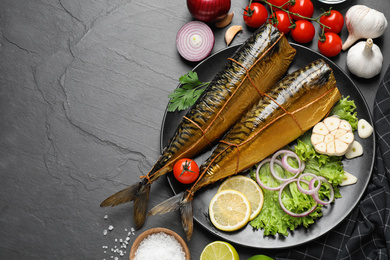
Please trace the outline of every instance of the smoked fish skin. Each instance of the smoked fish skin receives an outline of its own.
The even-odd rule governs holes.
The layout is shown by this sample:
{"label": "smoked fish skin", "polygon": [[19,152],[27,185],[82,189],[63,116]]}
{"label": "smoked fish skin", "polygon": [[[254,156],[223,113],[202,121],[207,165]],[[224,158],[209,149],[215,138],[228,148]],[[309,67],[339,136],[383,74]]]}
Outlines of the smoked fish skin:
{"label": "smoked fish skin", "polygon": [[312,127],[329,113],[334,104],[340,99],[341,95],[337,88],[332,69],[322,60],[317,60],[283,78],[239,120],[219,143],[209,158],[200,167],[201,175],[190,189],[171,198],[150,210],[149,215],[163,214],[180,208],[183,227],[189,241],[192,235],[193,222],[192,211],[192,202],[194,194],[201,188],[240,172],[251,167],[277,150],[287,145]]}
{"label": "smoked fish skin", "polygon": [[271,25],[267,24],[259,28],[227,61],[223,69],[216,75],[191,109],[187,112],[161,156],[146,176],[141,176],[142,180],[120,191],[109,197],[101,203],[100,207],[114,206],[134,200],[134,219],[137,228],[141,228],[146,217],[146,212],[150,189],[150,185],[161,176],[172,171],[175,162],[181,158],[192,158],[204,150],[213,146],[256,101],[261,97],[261,93],[266,91],[271,87],[284,75],[295,56],[296,51],[288,42],[284,35]]}
{"label": "smoked fish skin", "polygon": [[310,129],[330,112],[335,103],[342,97],[337,87],[332,69],[322,60],[318,60],[294,72],[279,82],[272,90],[269,95],[260,100],[229,132],[207,160],[200,168],[200,172],[206,171],[204,176],[192,188],[193,193],[202,187],[247,169],[296,139],[305,132]]}

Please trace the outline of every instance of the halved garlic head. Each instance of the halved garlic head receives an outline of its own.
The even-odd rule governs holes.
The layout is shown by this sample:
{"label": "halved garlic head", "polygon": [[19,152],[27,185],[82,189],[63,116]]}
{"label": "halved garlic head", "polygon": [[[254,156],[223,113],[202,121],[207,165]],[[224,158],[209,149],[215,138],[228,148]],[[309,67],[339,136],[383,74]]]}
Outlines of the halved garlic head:
{"label": "halved garlic head", "polygon": [[325,154],[331,156],[341,156],[345,154],[350,146],[354,140],[354,136],[352,132],[352,128],[348,121],[343,120],[336,116],[331,116],[326,118],[321,122],[317,123],[313,128],[311,137],[311,141],[316,151],[321,154]]}

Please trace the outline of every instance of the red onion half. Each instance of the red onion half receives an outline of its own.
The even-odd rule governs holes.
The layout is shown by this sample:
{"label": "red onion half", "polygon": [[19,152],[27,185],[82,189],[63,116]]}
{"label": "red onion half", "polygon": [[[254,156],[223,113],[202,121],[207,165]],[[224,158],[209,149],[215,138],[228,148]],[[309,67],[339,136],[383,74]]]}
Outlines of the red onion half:
{"label": "red onion half", "polygon": [[183,58],[189,61],[195,62],[200,61],[207,57],[211,52],[214,46],[215,39],[212,31],[210,27],[206,24],[202,22],[198,21],[191,21],[181,27],[177,34],[176,40],[176,44],[178,51]]}

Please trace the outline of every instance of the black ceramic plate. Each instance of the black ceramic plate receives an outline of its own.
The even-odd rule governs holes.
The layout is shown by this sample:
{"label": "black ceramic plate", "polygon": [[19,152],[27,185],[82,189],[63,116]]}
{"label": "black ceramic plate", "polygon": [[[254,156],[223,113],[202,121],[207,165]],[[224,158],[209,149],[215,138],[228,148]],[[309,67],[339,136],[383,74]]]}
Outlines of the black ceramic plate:
{"label": "black ceramic plate", "polygon": [[[357,158],[343,161],[345,170],[357,176],[358,182],[354,185],[343,187],[340,189],[342,198],[338,199],[329,206],[323,208],[323,216],[308,228],[300,227],[290,233],[288,237],[280,236],[263,236],[263,230],[254,230],[249,224],[241,230],[234,232],[223,232],[213,227],[208,218],[208,206],[211,199],[215,194],[219,186],[220,182],[216,183],[197,192],[195,196],[193,205],[194,219],[207,230],[223,239],[240,245],[257,248],[262,248],[273,249],[291,247],[305,243],[319,237],[329,231],[341,222],[352,210],[357,204],[365,190],[370,178],[373,166],[375,147],[374,135],[366,139],[360,139],[355,133],[355,139],[361,143],[364,149],[364,154]],[[333,68],[338,87],[343,96],[348,96],[356,102],[358,117],[363,118],[372,124],[372,118],[365,100],[360,91],[350,78],[335,64],[328,59],[308,48],[296,44],[292,44],[297,51],[297,55],[290,67],[289,72],[296,70],[319,58],[323,59]],[[202,81],[209,81],[224,65],[228,57],[232,56],[239,46],[232,46],[212,55],[193,69],[198,73],[199,77]],[[161,151],[168,143],[186,111],[180,112],[166,113],[163,121],[161,133]],[[168,179],[174,194],[182,191],[187,187],[177,182],[171,174],[168,174]],[[210,151],[194,159],[200,164],[210,155]]]}

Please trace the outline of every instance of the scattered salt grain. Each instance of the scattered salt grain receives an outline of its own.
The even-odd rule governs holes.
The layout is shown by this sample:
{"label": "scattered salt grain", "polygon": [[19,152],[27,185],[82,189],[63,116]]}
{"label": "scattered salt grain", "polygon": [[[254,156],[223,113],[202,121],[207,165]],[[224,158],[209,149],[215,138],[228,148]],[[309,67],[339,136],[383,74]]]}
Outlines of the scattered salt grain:
{"label": "scattered salt grain", "polygon": [[107,229],[103,230],[103,234],[104,236],[107,235],[107,230],[105,230]]}
{"label": "scattered salt grain", "polygon": [[109,225],[108,230],[112,231],[114,229],[113,225]]}
{"label": "scattered salt grain", "polygon": [[105,214],[104,219],[108,219],[108,215],[106,215]]}
{"label": "scattered salt grain", "polygon": [[185,260],[185,253],[181,245],[174,237],[163,232],[159,232],[161,233],[152,234],[147,237],[143,240],[141,242],[135,254],[135,260]]}

